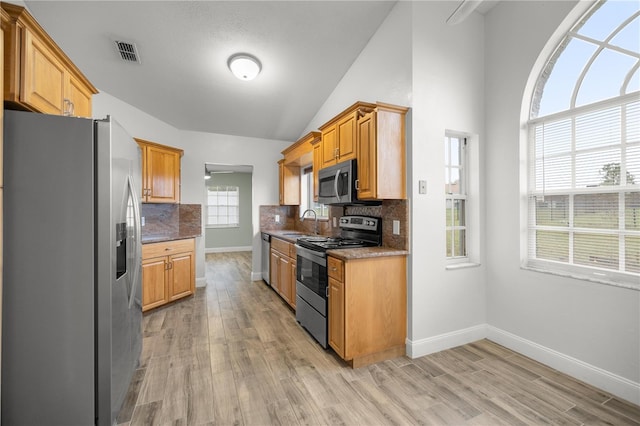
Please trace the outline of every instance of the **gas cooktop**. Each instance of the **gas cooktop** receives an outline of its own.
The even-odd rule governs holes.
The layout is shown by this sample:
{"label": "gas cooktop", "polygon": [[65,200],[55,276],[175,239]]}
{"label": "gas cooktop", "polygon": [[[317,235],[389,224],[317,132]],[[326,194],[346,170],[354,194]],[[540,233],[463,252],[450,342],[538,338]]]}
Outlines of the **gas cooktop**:
{"label": "gas cooktop", "polygon": [[310,236],[298,238],[296,242],[297,245],[311,250],[322,251],[333,249],[368,247],[381,245],[381,223],[379,218],[364,216],[344,216],[340,218],[339,224],[341,231],[341,235],[337,237],[315,236]]}
{"label": "gas cooktop", "polygon": [[297,239],[297,244],[303,247],[309,248],[313,250],[318,248],[326,250],[331,249],[364,247],[377,245],[377,244],[357,239],[353,239],[338,237],[305,237]]}

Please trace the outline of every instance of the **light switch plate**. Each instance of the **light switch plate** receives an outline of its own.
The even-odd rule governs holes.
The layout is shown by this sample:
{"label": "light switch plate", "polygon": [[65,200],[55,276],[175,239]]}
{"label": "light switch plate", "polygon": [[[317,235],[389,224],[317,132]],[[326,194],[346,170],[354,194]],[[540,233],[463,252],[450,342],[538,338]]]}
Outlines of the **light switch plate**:
{"label": "light switch plate", "polygon": [[278,223],[280,222],[280,215],[276,214],[275,217],[275,222]]}
{"label": "light switch plate", "polygon": [[335,227],[337,226],[337,219],[334,215],[334,217],[332,217],[332,226]]}
{"label": "light switch plate", "polygon": [[427,192],[427,184],[426,180],[419,180],[419,194],[426,194]]}
{"label": "light switch plate", "polygon": [[400,221],[398,220],[393,220],[393,234],[395,235],[399,235],[400,233]]}

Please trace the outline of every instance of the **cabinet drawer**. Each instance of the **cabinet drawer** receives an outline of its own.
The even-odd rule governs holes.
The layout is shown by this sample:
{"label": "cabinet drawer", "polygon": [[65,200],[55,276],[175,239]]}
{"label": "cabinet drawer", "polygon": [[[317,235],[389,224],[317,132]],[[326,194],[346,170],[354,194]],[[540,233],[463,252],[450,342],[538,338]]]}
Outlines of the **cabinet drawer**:
{"label": "cabinet drawer", "polygon": [[192,237],[192,239],[177,240],[164,242],[145,244],[142,247],[142,258],[147,259],[156,257],[172,255],[174,254],[195,251],[195,241]]}
{"label": "cabinet drawer", "polygon": [[271,238],[271,248],[281,253],[286,256],[291,257],[291,249],[295,257],[295,246],[283,240],[275,238]]}
{"label": "cabinet drawer", "polygon": [[327,257],[327,262],[328,276],[342,282],[344,281],[344,264],[341,260],[331,257]]}

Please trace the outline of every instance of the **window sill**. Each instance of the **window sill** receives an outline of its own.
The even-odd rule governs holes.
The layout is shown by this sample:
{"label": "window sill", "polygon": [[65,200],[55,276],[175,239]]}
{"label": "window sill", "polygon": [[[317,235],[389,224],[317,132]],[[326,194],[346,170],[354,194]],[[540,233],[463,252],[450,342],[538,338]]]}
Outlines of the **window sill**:
{"label": "window sill", "polygon": [[598,278],[592,275],[586,275],[578,273],[574,273],[567,271],[562,271],[545,269],[533,266],[522,265],[520,269],[541,273],[562,277],[569,278],[601,284],[634,290],[640,290],[640,285],[603,278]]}
{"label": "window sill", "polygon": [[445,269],[448,270],[454,270],[472,268],[481,266],[481,264],[477,263],[469,262],[465,262],[463,263],[459,263],[451,264],[447,265]]}

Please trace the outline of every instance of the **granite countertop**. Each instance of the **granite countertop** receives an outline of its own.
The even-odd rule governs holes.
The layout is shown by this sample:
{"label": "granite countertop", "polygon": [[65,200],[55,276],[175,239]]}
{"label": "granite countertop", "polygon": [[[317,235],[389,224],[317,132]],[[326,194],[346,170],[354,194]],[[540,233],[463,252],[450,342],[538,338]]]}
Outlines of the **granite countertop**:
{"label": "granite countertop", "polygon": [[295,243],[298,237],[307,236],[310,234],[301,231],[289,230],[261,230],[262,233],[266,233],[272,236],[286,241],[291,243]]}
{"label": "granite countertop", "polygon": [[168,233],[146,234],[142,234],[141,239],[142,244],[161,242],[193,238],[201,236],[201,233],[185,232],[181,232],[176,232]]}
{"label": "granite countertop", "polygon": [[359,259],[394,256],[404,256],[410,253],[406,250],[397,249],[381,246],[383,247],[370,247],[328,250],[327,255],[346,261],[355,259]]}
{"label": "granite countertop", "polygon": [[[397,249],[383,246],[384,247],[370,247],[328,250],[327,254],[342,260],[359,259],[390,256],[400,256],[409,254],[410,253],[406,250]],[[295,243],[297,238],[308,234],[300,231],[290,230],[262,230],[261,232],[266,233],[272,236],[286,241],[291,243]]]}

